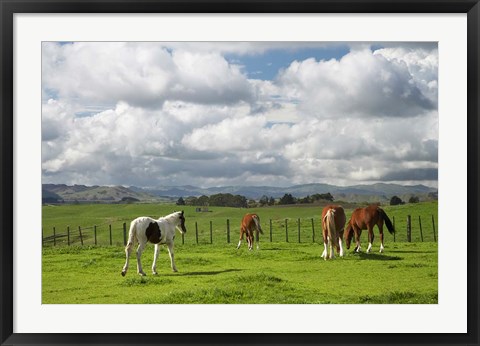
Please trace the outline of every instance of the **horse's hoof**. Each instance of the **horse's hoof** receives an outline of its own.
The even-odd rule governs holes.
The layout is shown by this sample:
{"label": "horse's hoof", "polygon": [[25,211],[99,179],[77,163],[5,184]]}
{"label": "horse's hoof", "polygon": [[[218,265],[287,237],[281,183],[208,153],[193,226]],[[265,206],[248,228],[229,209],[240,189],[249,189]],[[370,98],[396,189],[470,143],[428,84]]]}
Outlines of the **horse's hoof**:
{"label": "horse's hoof", "polygon": [[178,270],[176,269],[172,269],[173,272],[178,272]]}
{"label": "horse's hoof", "polygon": [[123,277],[126,275],[126,272],[122,271],[121,274]]}
{"label": "horse's hoof", "polygon": [[143,272],[137,273],[141,276],[145,276],[147,275]]}
{"label": "horse's hoof", "polygon": [[152,275],[158,275],[158,273],[157,272],[153,272]]}

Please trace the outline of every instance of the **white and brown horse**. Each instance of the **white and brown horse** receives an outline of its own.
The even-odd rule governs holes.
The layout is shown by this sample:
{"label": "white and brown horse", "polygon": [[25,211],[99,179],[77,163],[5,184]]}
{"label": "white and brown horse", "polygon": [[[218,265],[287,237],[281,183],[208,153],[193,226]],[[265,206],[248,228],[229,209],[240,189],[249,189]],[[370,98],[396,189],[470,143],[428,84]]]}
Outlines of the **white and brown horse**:
{"label": "white and brown horse", "polygon": [[174,259],[174,247],[175,229],[178,229],[182,234],[186,233],[184,211],[179,211],[156,220],[149,217],[139,217],[132,221],[130,225],[128,241],[125,249],[126,257],[126,262],[121,273],[124,277],[127,272],[129,264],[129,258],[133,248],[136,239],[139,245],[136,252],[137,264],[137,270],[138,274],[144,276],[146,275],[142,269],[141,258],[142,253],[148,241],[155,244],[154,257],[152,268],[153,275],[157,275],[156,264],[159,252],[159,245],[166,244],[168,248],[171,263],[171,267],[174,272],[177,272]]}
{"label": "white and brown horse", "polygon": [[263,234],[263,231],[260,225],[260,220],[257,214],[246,213],[241,222],[240,233],[240,239],[236,249],[240,248],[244,234],[246,237],[249,251],[253,249],[254,239],[254,231],[257,241],[257,251],[259,248],[259,233]]}
{"label": "white and brown horse", "polygon": [[[341,257],[344,255],[342,243],[343,239],[343,233],[346,220],[345,213],[343,207],[336,205],[327,205],[322,211],[322,226],[323,234],[324,250],[321,257],[327,260],[327,258],[333,259],[335,257],[334,250],[334,246]],[[330,253],[328,256],[328,249]]]}

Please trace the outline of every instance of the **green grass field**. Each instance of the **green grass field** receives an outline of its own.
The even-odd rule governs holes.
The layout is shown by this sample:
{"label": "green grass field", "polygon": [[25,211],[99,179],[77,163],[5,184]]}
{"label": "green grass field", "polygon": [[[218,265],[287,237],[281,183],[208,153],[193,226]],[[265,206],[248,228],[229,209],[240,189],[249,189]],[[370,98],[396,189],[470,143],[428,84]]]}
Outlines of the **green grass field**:
{"label": "green grass field", "polygon": [[[176,262],[179,272],[171,272],[167,250],[163,246],[157,266],[159,276],[150,275],[150,268],[153,257],[153,245],[148,245],[141,260],[148,277],[141,277],[136,274],[136,263],[132,254],[130,270],[125,278],[119,275],[125,260],[122,225],[141,215],[156,217],[180,209],[173,205],[134,204],[128,205],[67,205],[43,207],[43,236],[51,235],[55,226],[57,234],[67,227],[71,228],[71,246],[66,246],[65,239],[58,241],[57,246],[50,242],[44,244],[42,263],[42,303],[47,304],[191,304],[291,304],[400,304],[407,303],[438,304],[438,260],[437,243],[433,241],[432,215],[437,220],[437,202],[383,207],[391,218],[395,217],[396,238],[385,231],[385,254],[378,253],[378,235],[371,254],[352,254],[353,248],[349,250],[344,258],[326,261],[320,257],[322,251],[319,214],[321,206],[301,206],[243,209],[210,207],[210,212],[195,212],[195,207],[185,207],[188,231],[183,246],[179,235],[176,241]],[[246,211],[259,213],[265,233],[261,238],[259,251],[248,251],[245,242],[240,250],[235,250],[238,239],[238,224]],[[412,215],[412,243],[406,242],[406,215]],[[230,220],[231,242],[227,244],[226,219]],[[84,246],[79,246],[78,225],[83,229]],[[113,246],[109,246],[108,227],[111,223],[113,232]],[[421,243],[417,216],[422,217],[423,239]],[[97,246],[94,246],[93,225],[97,225]],[[272,243],[269,238],[269,219],[272,219]],[[312,217],[314,221],[316,240],[312,239]],[[361,238],[365,249],[367,240],[365,231]],[[212,225],[213,244],[210,244],[210,221]],[[300,219],[300,242],[298,242],[298,219]],[[288,227],[288,242],[286,242],[285,219]],[[196,241],[195,222],[198,230],[198,245]],[[348,218],[354,206],[346,209]]]}
{"label": "green grass field", "polygon": [[[196,227],[198,231],[198,244],[205,244],[210,243],[210,226],[212,230],[213,244],[227,243],[227,218],[230,225],[230,238],[233,243],[237,240],[241,218],[247,212],[256,212],[260,217],[262,226],[265,232],[264,241],[269,241],[270,225],[272,219],[272,241],[287,241],[287,233],[289,242],[298,242],[298,222],[300,218],[300,242],[312,242],[314,231],[316,243],[321,240],[320,234],[321,228],[320,218],[322,206],[308,205],[299,206],[280,206],[248,209],[215,207],[210,207],[210,212],[196,212],[193,206],[184,206],[180,209],[185,210],[187,233],[184,240],[185,244],[197,244]],[[128,231],[130,221],[139,216],[150,216],[156,218],[181,208],[170,204],[89,204],[87,205],[47,205],[42,208],[42,224],[44,238],[53,235],[53,228],[57,234],[66,234],[69,226],[71,236],[70,241],[71,245],[80,245],[78,226],[80,226],[85,246],[95,244],[94,233],[94,226],[96,226],[97,240],[97,245],[110,245],[110,226],[112,230],[112,245],[124,245],[123,228],[125,222]],[[395,238],[385,230],[385,242],[395,241],[400,242],[407,240],[406,231],[407,214],[412,216],[412,241],[419,242],[421,238],[419,223],[419,216],[421,217],[423,238],[426,242],[435,240],[432,219],[434,217],[436,227],[438,211],[438,202],[424,202],[415,204],[408,204],[396,206],[382,206],[395,224],[396,232]],[[347,219],[356,205],[345,206]],[[67,237],[58,239],[58,245],[67,245]],[[46,246],[54,244],[49,241]],[[287,232],[284,227],[287,222]]]}
{"label": "green grass field", "polygon": [[385,253],[353,254],[350,250],[345,257],[326,261],[320,257],[323,246],[312,244],[284,243],[262,243],[259,251],[248,251],[245,246],[237,251],[234,244],[224,245],[181,245],[176,247],[176,262],[179,272],[172,273],[166,249],[162,249],[157,266],[158,276],[151,275],[150,269],[153,255],[153,246],[148,246],[142,258],[147,277],[137,276],[135,261],[131,262],[130,270],[124,278],[120,274],[125,258],[123,247],[78,247],[46,248],[43,252],[42,303],[75,304],[129,304],[184,304],[188,303],[229,304],[285,304],[289,303],[302,304],[362,304],[366,303],[381,304],[396,304],[407,303],[436,304],[438,300],[437,273],[437,243],[387,243]]}

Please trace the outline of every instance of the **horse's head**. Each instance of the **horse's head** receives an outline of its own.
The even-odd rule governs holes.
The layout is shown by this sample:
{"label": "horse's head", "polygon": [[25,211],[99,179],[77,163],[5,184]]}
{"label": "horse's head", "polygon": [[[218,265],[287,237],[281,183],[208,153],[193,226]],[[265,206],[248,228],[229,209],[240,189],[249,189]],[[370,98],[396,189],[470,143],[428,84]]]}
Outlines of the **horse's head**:
{"label": "horse's head", "polygon": [[180,228],[181,233],[183,234],[187,232],[185,225],[185,221],[184,212],[183,210],[180,212],[178,212],[178,217],[179,223],[178,225]]}
{"label": "horse's head", "polygon": [[350,247],[351,241],[353,237],[354,231],[353,233],[353,228],[350,221],[349,221],[345,227],[344,236],[346,248],[349,249]]}

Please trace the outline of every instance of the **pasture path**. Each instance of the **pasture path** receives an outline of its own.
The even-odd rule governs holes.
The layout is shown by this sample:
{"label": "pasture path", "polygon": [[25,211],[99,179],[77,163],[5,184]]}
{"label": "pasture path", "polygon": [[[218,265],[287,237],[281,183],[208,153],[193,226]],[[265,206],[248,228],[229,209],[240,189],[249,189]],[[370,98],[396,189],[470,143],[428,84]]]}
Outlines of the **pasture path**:
{"label": "pasture path", "polygon": [[179,273],[171,272],[166,248],[162,247],[157,266],[159,276],[152,276],[150,269],[153,258],[153,246],[148,244],[141,261],[148,276],[142,278],[136,274],[134,255],[132,255],[132,267],[126,277],[119,275],[126,257],[122,246],[93,246],[49,247],[43,249],[42,276],[42,304],[259,304],[405,304],[438,304],[438,268],[437,243],[432,242],[416,243],[385,243],[385,254],[378,253],[378,244],[374,244],[374,252],[355,254],[350,249],[344,258],[325,261],[320,257],[323,247],[316,243],[293,243],[260,241],[261,250],[248,251],[245,244],[237,251],[236,244],[176,245],[176,260]]}

